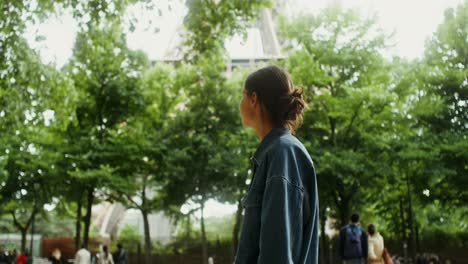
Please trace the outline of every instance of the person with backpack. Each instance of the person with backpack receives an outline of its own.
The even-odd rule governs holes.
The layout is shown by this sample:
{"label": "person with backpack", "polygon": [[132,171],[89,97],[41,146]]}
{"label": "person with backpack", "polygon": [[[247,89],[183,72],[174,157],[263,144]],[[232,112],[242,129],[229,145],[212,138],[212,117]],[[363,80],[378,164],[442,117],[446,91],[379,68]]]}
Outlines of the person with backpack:
{"label": "person with backpack", "polygon": [[122,244],[120,242],[118,245],[118,249],[113,255],[113,259],[115,264],[128,264],[128,257],[127,253],[124,249]]}
{"label": "person with backpack", "polygon": [[368,251],[368,240],[366,232],[360,227],[359,222],[359,214],[353,213],[351,217],[351,223],[345,226],[340,230],[339,247],[339,254],[343,261],[343,264],[362,264],[367,263]]}

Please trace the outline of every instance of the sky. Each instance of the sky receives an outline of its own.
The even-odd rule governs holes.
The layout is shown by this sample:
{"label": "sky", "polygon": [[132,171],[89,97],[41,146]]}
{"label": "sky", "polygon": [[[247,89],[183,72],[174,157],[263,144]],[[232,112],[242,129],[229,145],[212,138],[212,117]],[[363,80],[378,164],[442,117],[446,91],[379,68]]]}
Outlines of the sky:
{"label": "sky", "polygon": [[341,3],[344,7],[358,9],[363,17],[369,17],[376,13],[379,20],[377,24],[388,33],[395,32],[393,42],[395,45],[393,49],[389,51],[389,55],[397,55],[401,57],[412,58],[418,58],[423,56],[425,40],[430,37],[437,27],[443,20],[444,16],[444,11],[448,8],[455,7],[463,2],[463,0],[337,0],[296,0],[299,10],[308,10],[314,13],[318,12],[330,3],[336,2]]}
{"label": "sky", "polygon": [[[433,33],[444,19],[444,10],[450,7],[455,7],[464,0],[290,0],[290,6],[292,13],[305,12],[316,14],[329,4],[339,2],[346,8],[357,8],[363,18],[378,15],[378,24],[386,33],[395,33],[392,42],[395,46],[386,51],[386,56],[390,57],[394,55],[411,59],[418,58],[423,55],[425,42]],[[156,10],[145,10],[138,5],[129,9],[128,14],[138,17],[139,21],[134,32],[129,32],[127,36],[128,46],[133,49],[140,49],[146,52],[150,59],[156,60],[164,56],[178,40],[177,29],[181,27],[183,18],[186,11],[183,0],[153,0],[161,10],[161,17]],[[44,63],[53,63],[58,67],[64,65],[71,56],[75,35],[78,28],[76,23],[68,12],[58,17],[53,17],[41,24],[34,25],[30,24],[27,28],[25,36],[31,46],[39,51]],[[206,216],[221,216],[235,212],[236,205],[220,204],[210,199],[206,207]],[[230,45],[226,45],[232,48],[232,54],[240,54],[241,49],[246,49],[241,45]],[[247,54],[252,55],[258,51],[250,50]],[[43,36],[42,41],[36,41],[37,36]],[[252,41],[258,40],[258,31]],[[184,210],[188,209],[192,205],[187,205]],[[240,40],[236,36],[235,41]]]}
{"label": "sky", "polygon": [[[395,55],[412,59],[421,57],[423,55],[425,40],[429,38],[443,20],[444,10],[450,7],[454,7],[463,2],[463,0],[289,0],[292,13],[302,12],[319,13],[321,9],[332,3],[339,2],[346,8],[358,9],[363,17],[367,17],[377,14],[379,19],[378,24],[387,33],[395,33],[391,42],[395,46],[386,51],[386,56],[391,57]],[[156,6],[161,9],[161,17],[157,9],[145,10],[141,4],[131,7],[127,14],[138,17],[139,21],[134,32],[129,32],[127,36],[128,46],[133,49],[140,49],[146,52],[151,60],[161,59],[178,41],[177,29],[181,28],[183,17],[186,12],[183,0],[153,0]],[[59,67],[66,63],[71,56],[77,24],[68,12],[58,17],[53,17],[41,24],[34,25],[30,24],[27,28],[25,36],[32,47],[40,51],[44,63],[54,63]],[[232,49],[230,53],[236,55],[244,53],[252,56],[257,50],[242,51],[246,47],[232,42],[227,45]],[[37,42],[36,37],[40,35],[44,37],[42,41]],[[255,41],[258,34],[246,41]]]}

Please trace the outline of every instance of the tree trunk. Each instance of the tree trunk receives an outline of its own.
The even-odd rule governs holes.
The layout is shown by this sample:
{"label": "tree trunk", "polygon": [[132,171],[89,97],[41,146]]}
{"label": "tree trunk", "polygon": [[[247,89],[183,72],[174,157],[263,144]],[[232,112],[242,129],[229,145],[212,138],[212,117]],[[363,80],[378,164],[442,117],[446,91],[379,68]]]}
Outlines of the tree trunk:
{"label": "tree trunk", "polygon": [[332,142],[333,146],[334,146],[338,145],[336,143],[336,120],[333,118],[329,117],[330,131],[330,141]]}
{"label": "tree trunk", "polygon": [[417,221],[415,221],[415,232],[416,246],[416,250],[417,252],[421,252],[420,244],[419,233],[419,229]]}
{"label": "tree trunk", "polygon": [[26,240],[27,232],[34,216],[36,212],[33,209],[33,211],[27,222],[24,226],[17,220],[14,210],[10,211],[10,212],[13,218],[13,223],[16,228],[21,232],[21,250],[23,253],[26,249]]}
{"label": "tree trunk", "polygon": [[406,222],[404,214],[404,204],[403,197],[400,197],[400,210],[401,232],[402,240],[403,242],[407,242],[406,229]]}
{"label": "tree trunk", "polygon": [[76,222],[75,244],[75,250],[77,250],[80,248],[81,238],[81,232],[82,210],[82,198],[80,193],[79,196],[77,203]]}
{"label": "tree trunk", "polygon": [[150,230],[148,218],[148,212],[142,209],[141,211],[143,219],[144,225],[144,230],[145,250],[145,262],[146,264],[150,264],[151,260],[150,258],[151,252],[151,243]]}
{"label": "tree trunk", "polygon": [[205,228],[204,215],[204,207],[205,203],[204,199],[201,203],[201,222],[202,248],[202,264],[207,264],[208,262],[207,243]]}
{"label": "tree trunk", "polygon": [[137,249],[137,255],[138,263],[141,263],[141,244],[142,243],[138,242]]}
{"label": "tree trunk", "polygon": [[341,199],[337,204],[337,205],[339,212],[340,220],[340,224],[341,226],[345,226],[349,222],[349,218],[351,214],[350,205],[350,199],[341,198],[346,196],[342,195],[340,195]]}
{"label": "tree trunk", "polygon": [[232,242],[232,259],[234,262],[237,251],[239,240],[239,235],[242,219],[242,214],[243,210],[242,201],[243,200],[239,199],[237,205],[238,205],[237,208],[235,222],[233,229]]}
{"label": "tree trunk", "polygon": [[31,229],[30,246],[30,251],[29,253],[32,257],[33,253],[33,249],[34,237],[34,232],[35,232],[34,228],[35,220],[36,210],[34,207],[33,211],[31,225]]}
{"label": "tree trunk", "polygon": [[146,193],[146,189],[148,177],[148,175],[145,175],[142,186],[141,193],[141,198],[142,200],[140,210],[142,214],[144,225],[144,237],[145,245],[144,243],[145,262],[146,264],[150,264],[151,260],[150,258],[151,252],[151,245],[150,228],[148,219],[147,200]]}
{"label": "tree trunk", "polygon": [[86,213],[84,221],[85,226],[83,238],[83,244],[86,246],[84,247],[88,247],[89,241],[89,234],[91,222],[92,211],[92,207],[94,200],[94,187],[90,187],[87,191],[87,206]]}
{"label": "tree trunk", "polygon": [[191,234],[191,227],[190,214],[187,214],[186,225],[186,242],[185,244],[187,250],[189,247],[190,240]]}
{"label": "tree trunk", "polygon": [[[345,226],[348,222],[349,217],[351,214],[351,200],[353,196],[353,192],[346,196],[346,188],[343,183],[338,183],[336,186],[336,190],[331,193],[332,197],[334,197],[334,202],[338,210],[339,218],[340,222],[340,226]],[[353,189],[353,187],[352,186],[347,189]]]}
{"label": "tree trunk", "polygon": [[321,241],[321,245],[319,246],[320,252],[320,263],[326,263],[327,249],[328,249],[326,233],[325,232],[326,221],[327,219],[326,214],[325,207],[322,207],[321,212],[321,219],[320,224],[321,230],[320,237]]}
{"label": "tree trunk", "polygon": [[410,232],[409,241],[410,239],[410,248],[411,256],[414,256],[415,254],[416,247],[415,243],[414,220],[412,206],[411,191],[408,172],[406,176],[407,186],[408,208],[408,225]]}
{"label": "tree trunk", "polygon": [[26,248],[26,240],[27,232],[27,228],[22,228],[21,230],[20,228],[21,236],[21,251],[24,252],[25,252]]}

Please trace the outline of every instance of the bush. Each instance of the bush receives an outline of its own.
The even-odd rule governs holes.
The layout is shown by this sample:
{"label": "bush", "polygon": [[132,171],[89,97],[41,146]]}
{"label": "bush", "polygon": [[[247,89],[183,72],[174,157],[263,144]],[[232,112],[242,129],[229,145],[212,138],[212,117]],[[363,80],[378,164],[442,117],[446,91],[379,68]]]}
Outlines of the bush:
{"label": "bush", "polygon": [[122,227],[118,236],[118,239],[113,242],[115,248],[117,243],[122,243],[128,252],[138,252],[138,247],[141,245],[142,237],[139,233],[136,227],[135,227],[131,225],[127,224]]}

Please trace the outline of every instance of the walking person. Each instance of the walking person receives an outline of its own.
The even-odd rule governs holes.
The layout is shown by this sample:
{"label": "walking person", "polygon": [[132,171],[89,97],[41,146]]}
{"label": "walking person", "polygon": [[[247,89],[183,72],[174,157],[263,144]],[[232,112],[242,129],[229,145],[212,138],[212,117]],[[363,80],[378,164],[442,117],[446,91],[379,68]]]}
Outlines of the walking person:
{"label": "walking person", "polygon": [[11,264],[15,264],[16,262],[17,254],[17,250],[15,249],[11,250],[10,249],[8,256],[8,263]]}
{"label": "walking person", "polygon": [[113,259],[115,264],[128,264],[128,257],[127,253],[124,249],[122,244],[120,242],[118,245],[118,249],[117,251],[113,253]]}
{"label": "walking person", "polygon": [[382,236],[377,232],[375,227],[373,224],[369,224],[367,229],[368,235],[368,263],[371,264],[386,264],[383,257],[385,247],[384,246],[384,241]]}
{"label": "walking person", "polygon": [[61,249],[55,248],[52,253],[50,257],[48,259],[51,263],[52,264],[65,264],[66,262],[66,261],[63,257],[60,250]]}
{"label": "walking person", "polygon": [[91,253],[87,250],[85,245],[83,244],[82,243],[81,249],[76,253],[75,257],[74,264],[91,264]]}
{"label": "walking person", "polygon": [[359,214],[353,213],[351,217],[351,223],[345,226],[340,230],[339,247],[339,252],[341,259],[342,257],[343,264],[362,264],[367,262],[368,250],[368,244],[366,232],[360,227],[359,222]]}
{"label": "walking person", "polygon": [[114,264],[113,258],[112,254],[109,253],[108,248],[108,247],[104,245],[102,249],[101,254],[99,256],[98,264]]}
{"label": "walking person", "polygon": [[26,249],[17,257],[16,258],[16,264],[28,264],[29,254],[28,250]]}
{"label": "walking person", "polygon": [[4,247],[0,247],[0,264],[9,264],[8,261],[8,257],[6,253],[3,248]]}
{"label": "walking person", "polygon": [[318,201],[316,177],[313,163],[305,147],[292,133],[299,127],[306,104],[303,98],[302,91],[294,87],[286,71],[276,66],[270,66],[261,69],[249,75],[246,79],[240,109],[243,125],[254,129],[261,142],[251,160],[253,175],[250,186],[243,201],[244,211],[244,220],[235,261],[236,264],[305,264],[318,264]]}

